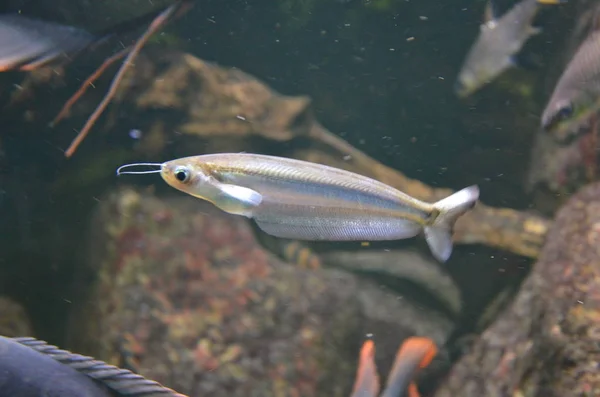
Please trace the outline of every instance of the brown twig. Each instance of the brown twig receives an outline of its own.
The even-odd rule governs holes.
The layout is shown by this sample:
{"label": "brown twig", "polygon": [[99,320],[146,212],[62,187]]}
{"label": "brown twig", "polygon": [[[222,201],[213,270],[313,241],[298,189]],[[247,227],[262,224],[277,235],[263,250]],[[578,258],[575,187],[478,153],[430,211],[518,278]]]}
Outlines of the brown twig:
{"label": "brown twig", "polygon": [[88,134],[90,130],[108,105],[117,92],[117,89],[127,70],[141,50],[141,49],[153,34],[157,32],[177,10],[183,7],[182,14],[193,5],[188,1],[181,1],[173,4],[155,18],[148,28],[142,35],[135,44],[125,60],[114,78],[108,91],[101,102],[89,118],[83,128],[82,128],[65,153],[65,157],[71,157],[77,148]]}
{"label": "brown twig", "polygon": [[93,84],[105,71],[109,67],[115,62],[129,52],[131,47],[129,46],[105,60],[101,66],[88,77],[80,87],[69,99],[55,118],[49,125],[53,127],[69,113],[71,108],[77,101],[87,90],[87,88]]}

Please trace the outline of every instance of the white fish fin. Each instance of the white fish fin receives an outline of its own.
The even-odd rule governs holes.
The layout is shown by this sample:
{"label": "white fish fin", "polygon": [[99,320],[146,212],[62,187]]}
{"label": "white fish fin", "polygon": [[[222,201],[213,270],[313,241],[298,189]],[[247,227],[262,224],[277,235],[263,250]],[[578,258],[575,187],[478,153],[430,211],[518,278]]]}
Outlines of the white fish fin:
{"label": "white fish fin", "polygon": [[261,204],[263,198],[261,194],[249,188],[231,184],[219,184],[218,189],[220,190],[221,196],[219,202],[215,204],[223,210],[230,213],[252,217],[252,210]]}
{"label": "white fish fin", "polygon": [[432,224],[424,228],[426,240],[434,257],[442,262],[447,261],[451,254],[452,250],[452,229],[457,219],[475,205],[479,197],[479,188],[474,185],[457,192],[433,204],[434,208],[439,211],[439,214]]}

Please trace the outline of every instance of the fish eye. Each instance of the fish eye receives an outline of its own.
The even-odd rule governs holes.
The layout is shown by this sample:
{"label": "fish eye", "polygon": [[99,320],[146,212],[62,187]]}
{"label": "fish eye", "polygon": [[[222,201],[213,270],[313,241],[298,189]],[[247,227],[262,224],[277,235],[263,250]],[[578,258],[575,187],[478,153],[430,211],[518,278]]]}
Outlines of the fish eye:
{"label": "fish eye", "polygon": [[176,179],[181,182],[184,183],[188,182],[190,178],[190,174],[189,170],[185,167],[178,167],[177,169],[176,167],[174,174]]}
{"label": "fish eye", "polygon": [[572,116],[573,112],[573,108],[571,104],[567,104],[559,109],[557,115],[560,119],[564,119],[569,117]]}
{"label": "fish eye", "polygon": [[573,116],[575,112],[572,102],[564,102],[566,103],[561,103],[559,108],[554,112],[552,116],[543,126],[544,130],[549,131],[555,129],[560,124],[564,122]]}

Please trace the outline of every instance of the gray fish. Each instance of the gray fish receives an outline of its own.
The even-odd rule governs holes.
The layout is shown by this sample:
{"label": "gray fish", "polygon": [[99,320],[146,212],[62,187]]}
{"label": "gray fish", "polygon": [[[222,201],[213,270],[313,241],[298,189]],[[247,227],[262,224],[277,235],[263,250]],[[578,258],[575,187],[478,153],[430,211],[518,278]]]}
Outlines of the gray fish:
{"label": "gray fish", "polygon": [[540,4],[558,4],[564,2],[560,0],[523,0],[498,19],[493,15],[491,0],[486,9],[486,21],[481,25],[479,36],[469,51],[464,62],[455,85],[455,92],[460,97],[467,97],[493,80],[508,69],[517,65],[515,58],[517,54],[530,37],[540,33],[541,29],[532,26],[532,22],[538,11]]}
{"label": "gray fish", "polygon": [[95,37],[86,31],[72,27],[44,21],[27,17],[20,14],[0,15],[0,72],[15,69],[30,70],[64,53],[70,53],[85,47],[91,43]]}
{"label": "gray fish", "polygon": [[[244,153],[232,153],[188,157],[161,163],[132,164],[120,167],[116,174],[160,172],[164,180],[171,186],[190,195],[209,201],[225,212],[248,217],[254,219],[261,230],[275,237],[302,240],[357,241],[396,240],[414,237],[423,229],[428,244],[434,256],[441,261],[447,261],[452,251],[451,230],[456,220],[476,204],[479,194],[478,186],[471,186],[435,203],[426,203],[373,179],[347,171],[315,163],[279,157]],[[159,166],[161,170],[134,172],[123,171],[126,167],[148,165]]]}
{"label": "gray fish", "polygon": [[583,41],[559,79],[541,117],[541,125],[544,130],[549,133],[559,142],[564,143],[577,134],[581,128],[589,124],[590,118],[600,110],[600,30],[595,30]]}
{"label": "gray fish", "polygon": [[42,20],[25,16],[21,14],[6,14],[0,15],[0,72],[15,70],[27,71],[32,70],[58,58],[63,55],[71,56],[91,46],[97,45],[111,37],[133,30],[155,18],[163,10],[153,10],[142,15],[114,25],[100,32],[91,33],[79,28]]}

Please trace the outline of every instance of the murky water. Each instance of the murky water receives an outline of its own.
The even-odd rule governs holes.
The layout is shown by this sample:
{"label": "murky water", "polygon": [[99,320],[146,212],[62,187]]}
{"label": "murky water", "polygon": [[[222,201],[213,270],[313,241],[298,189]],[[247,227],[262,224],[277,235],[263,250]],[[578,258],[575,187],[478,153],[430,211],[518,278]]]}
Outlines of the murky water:
{"label": "murky water", "polygon": [[[366,339],[374,339],[378,370],[384,380],[400,345],[409,335],[432,338],[439,353],[418,379],[422,395],[433,395],[453,364],[459,360],[515,296],[537,258],[550,218],[573,190],[528,189],[525,182],[532,167],[531,153],[542,110],[563,67],[574,27],[591,3],[545,6],[535,23],[545,29],[522,49],[536,67],[513,68],[468,98],[459,100],[452,89],[464,58],[478,33],[485,4],[481,1],[289,0],[268,1],[197,1],[193,8],[155,34],[129,70],[115,98],[70,159],[63,153],[105,94],[120,62],[91,85],[66,118],[54,127],[48,126],[65,102],[106,58],[134,42],[144,28],[119,35],[95,49],[30,72],[7,71],[0,74],[0,297],[9,299],[1,307],[0,335],[33,336],[120,366],[125,364],[121,338],[131,338],[139,372],[187,395],[349,395],[356,373],[360,347]],[[371,176],[426,201],[437,201],[452,190],[478,184],[485,209],[459,226],[452,257],[445,265],[434,261],[421,234],[411,240],[376,242],[289,242],[265,235],[248,220],[219,213],[207,204],[169,188],[158,176],[116,177],[115,168],[130,161],[157,162],[200,154],[241,151],[254,152],[321,162]],[[123,0],[108,2],[31,0],[3,2],[1,10],[95,31],[172,3]],[[322,136],[338,136],[370,157],[360,160]],[[503,12],[516,3],[500,0],[496,6]],[[366,259],[353,261],[342,255],[367,253]],[[543,220],[544,232],[531,231]],[[298,351],[296,366],[289,364]]]}

